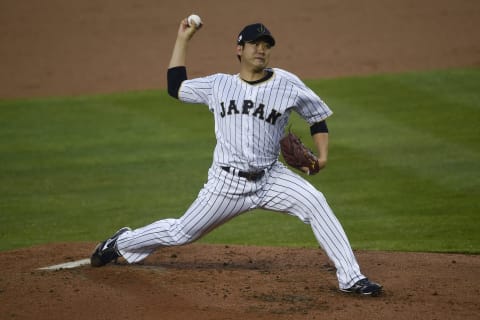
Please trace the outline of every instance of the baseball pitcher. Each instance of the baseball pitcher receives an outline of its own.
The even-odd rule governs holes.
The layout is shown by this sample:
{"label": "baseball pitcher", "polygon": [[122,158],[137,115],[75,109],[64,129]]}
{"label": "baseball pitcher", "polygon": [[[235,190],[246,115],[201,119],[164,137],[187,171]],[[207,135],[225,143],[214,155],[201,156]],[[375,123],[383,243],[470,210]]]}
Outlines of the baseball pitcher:
{"label": "baseball pitcher", "polygon": [[[92,254],[91,263],[94,267],[102,266],[121,256],[130,263],[140,262],[157,249],[168,246],[178,246],[193,242],[219,226],[245,212],[258,208],[292,215],[310,225],[317,241],[335,265],[340,291],[377,296],[382,291],[382,286],[369,280],[361,271],[344,230],[328,204],[323,194],[300,175],[304,174],[314,174],[326,167],[328,155],[328,131],[326,120],[332,113],[326,103],[293,74],[282,69],[269,67],[269,61],[276,41],[265,25],[258,23],[247,25],[238,35],[235,48],[240,72],[234,75],[218,73],[194,79],[187,78],[186,60],[189,42],[202,25],[185,19],[180,24],[167,73],[168,91],[171,96],[184,102],[207,106],[215,121],[216,144],[207,181],[196,199],[184,214],[178,218],[163,219],[137,229],[122,228],[110,238],[100,243]],[[309,125],[316,150],[313,154],[295,137],[283,137],[291,112],[297,112]],[[300,171],[296,173],[280,162],[281,140],[285,159]]]}

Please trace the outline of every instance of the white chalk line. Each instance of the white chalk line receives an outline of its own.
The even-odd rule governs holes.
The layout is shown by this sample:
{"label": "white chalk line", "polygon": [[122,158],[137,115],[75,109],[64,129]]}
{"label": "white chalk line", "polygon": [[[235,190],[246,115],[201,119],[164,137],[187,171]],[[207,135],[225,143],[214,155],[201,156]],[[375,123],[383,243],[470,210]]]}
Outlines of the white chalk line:
{"label": "white chalk line", "polygon": [[[75,261],[59,264],[45,267],[39,268],[36,270],[56,271],[66,269],[71,269],[87,265],[90,265],[90,259],[86,258],[88,259],[83,259]],[[151,270],[163,272],[167,269],[166,268],[159,266],[155,266],[139,264],[132,264],[131,267],[134,268],[141,270]],[[125,264],[118,264],[120,266]]]}
{"label": "white chalk line", "polygon": [[83,259],[75,261],[60,264],[44,267],[37,269],[39,270],[51,270],[56,271],[54,270],[70,269],[79,267],[90,264],[90,259],[86,258],[88,259]]}

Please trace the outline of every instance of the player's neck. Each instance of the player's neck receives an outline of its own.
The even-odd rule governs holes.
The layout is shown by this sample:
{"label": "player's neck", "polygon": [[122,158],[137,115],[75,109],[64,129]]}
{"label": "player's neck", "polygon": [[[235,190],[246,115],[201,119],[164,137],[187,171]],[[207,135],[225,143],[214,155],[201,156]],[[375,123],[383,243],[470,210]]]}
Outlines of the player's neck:
{"label": "player's neck", "polygon": [[253,82],[258,81],[262,79],[268,75],[267,71],[264,69],[260,70],[241,70],[240,73],[240,78],[245,81],[248,82]]}

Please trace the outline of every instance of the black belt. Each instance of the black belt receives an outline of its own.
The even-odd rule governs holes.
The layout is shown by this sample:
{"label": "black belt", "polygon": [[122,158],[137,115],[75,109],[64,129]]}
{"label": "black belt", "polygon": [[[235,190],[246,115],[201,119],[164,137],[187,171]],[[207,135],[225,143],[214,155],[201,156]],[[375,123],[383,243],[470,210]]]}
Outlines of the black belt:
{"label": "black belt", "polygon": [[246,179],[249,181],[256,181],[261,179],[264,175],[265,174],[265,170],[263,170],[255,172],[249,172],[241,171],[237,169],[225,166],[220,167],[225,171]]}

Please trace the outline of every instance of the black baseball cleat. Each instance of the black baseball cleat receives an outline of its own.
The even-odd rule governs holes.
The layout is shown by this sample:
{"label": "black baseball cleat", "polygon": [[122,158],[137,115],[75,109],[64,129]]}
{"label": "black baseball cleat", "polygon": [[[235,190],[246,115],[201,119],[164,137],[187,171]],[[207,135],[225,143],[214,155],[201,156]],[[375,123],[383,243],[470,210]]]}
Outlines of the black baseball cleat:
{"label": "black baseball cleat", "polygon": [[131,228],[125,227],[119,230],[110,238],[98,244],[91,256],[90,261],[92,267],[100,267],[105,265],[121,256],[117,249],[116,244],[118,237],[122,234],[127,231],[131,231]]}
{"label": "black baseball cleat", "polygon": [[365,278],[358,281],[351,287],[347,289],[339,289],[342,291],[348,293],[355,293],[363,295],[367,295],[376,296],[380,294],[382,290],[382,286],[381,285],[371,281],[366,278]]}

